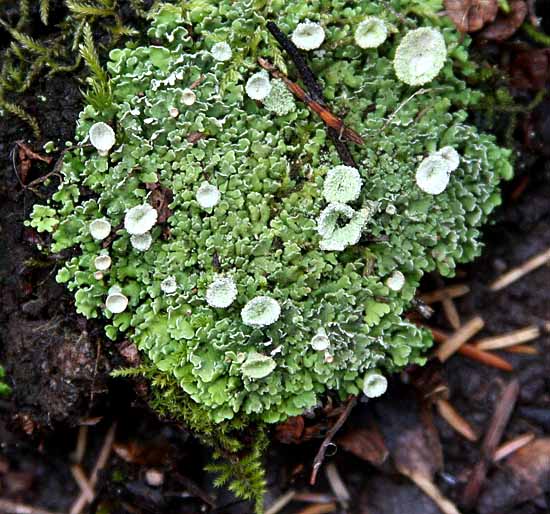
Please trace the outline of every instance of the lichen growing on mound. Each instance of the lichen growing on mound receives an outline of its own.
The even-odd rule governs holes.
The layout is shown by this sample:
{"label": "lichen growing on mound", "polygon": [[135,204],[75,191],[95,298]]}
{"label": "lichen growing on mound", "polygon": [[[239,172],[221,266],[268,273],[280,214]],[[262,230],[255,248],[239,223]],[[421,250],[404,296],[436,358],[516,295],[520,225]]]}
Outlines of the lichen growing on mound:
{"label": "lichen growing on mound", "polygon": [[[479,227],[499,202],[498,183],[512,174],[507,152],[466,122],[466,108],[480,100],[453,71],[453,59],[464,62],[465,45],[444,19],[405,17],[411,1],[390,0],[396,14],[376,2],[262,2],[202,0],[161,6],[152,18],[149,44],[111,51],[109,66],[115,103],[107,114],[86,106],[80,117],[76,139],[84,142],[93,123],[104,122],[115,128],[116,144],[103,156],[88,144],[67,152],[63,168],[64,180],[48,209],[35,208],[31,225],[53,232],[52,250],[79,249],[56,276],[74,292],[77,310],[88,317],[106,317],[109,338],[129,337],[160,371],[167,374],[217,422],[240,413],[274,423],[316,406],[325,392],[335,390],[343,397],[363,391],[366,378],[423,361],[430,336],[403,317],[423,274],[434,269],[451,276],[457,262],[469,261],[480,253]],[[349,146],[357,164],[356,191],[336,205],[325,198],[325,178],[341,161],[320,119],[301,102],[292,103],[276,81],[272,89],[249,82],[262,71],[256,60],[259,56],[281,65],[282,52],[264,26],[273,17],[289,37],[300,23],[318,23],[326,34],[320,48],[306,53],[334,113],[346,113],[344,123],[362,136],[366,144]],[[397,46],[410,30],[433,24],[445,40],[448,55],[440,72],[420,90],[398,80],[393,62]],[[441,194],[428,194],[416,185],[416,172],[422,160],[444,148],[453,148],[460,160]],[[369,15],[383,20],[393,30],[379,47],[363,49],[354,42],[354,27]],[[113,229],[102,239],[91,234],[89,226],[102,219]],[[108,253],[112,264],[97,276],[95,258]],[[269,91],[276,90],[285,103],[279,110]],[[439,2],[429,1],[423,9],[437,12]],[[158,217],[142,206],[155,206]],[[170,198],[162,211],[156,204]],[[269,110],[261,101],[269,97]]]}

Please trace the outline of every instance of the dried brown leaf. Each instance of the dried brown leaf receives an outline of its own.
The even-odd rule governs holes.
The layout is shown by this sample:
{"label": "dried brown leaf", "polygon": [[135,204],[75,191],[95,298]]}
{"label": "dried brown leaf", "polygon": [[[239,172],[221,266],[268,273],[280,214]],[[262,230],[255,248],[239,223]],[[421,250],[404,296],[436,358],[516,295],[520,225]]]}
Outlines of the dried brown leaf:
{"label": "dried brown leaf", "polygon": [[550,438],[539,438],[515,452],[505,461],[503,466],[494,475],[488,483],[478,503],[478,509],[481,514],[489,514],[495,512],[506,512],[515,506],[544,494],[550,490]]}
{"label": "dried brown leaf", "polygon": [[363,427],[355,427],[345,432],[337,438],[336,443],[347,451],[364,460],[376,466],[382,465],[388,459],[389,452],[384,443],[384,441],[379,429],[374,425]]}
{"label": "dried brown leaf", "polygon": [[519,53],[513,60],[510,67],[511,83],[514,88],[525,90],[533,90],[537,91],[545,88],[550,76],[550,49],[546,48],[544,49],[534,49]]}
{"label": "dried brown leaf", "polygon": [[484,28],[480,35],[484,39],[501,42],[509,38],[521,27],[528,13],[528,9],[524,0],[513,0],[510,3],[510,13],[507,15],[499,15],[493,23]]}
{"label": "dried brown leaf", "polygon": [[482,29],[485,24],[493,21],[496,17],[498,9],[497,0],[445,0],[444,5],[447,14],[460,32],[474,32]]}
{"label": "dried brown leaf", "polygon": [[302,440],[305,424],[302,416],[295,416],[289,418],[284,422],[277,425],[275,432],[276,439],[284,444],[299,444]]}

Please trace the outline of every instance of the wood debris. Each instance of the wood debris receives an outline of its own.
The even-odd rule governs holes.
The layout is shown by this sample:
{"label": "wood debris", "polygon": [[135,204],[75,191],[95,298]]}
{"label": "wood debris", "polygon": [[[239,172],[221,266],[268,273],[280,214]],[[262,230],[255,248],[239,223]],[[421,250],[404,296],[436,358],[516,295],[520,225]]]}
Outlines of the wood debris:
{"label": "wood debris", "polygon": [[535,437],[535,433],[528,433],[516,437],[509,441],[503,444],[496,449],[493,457],[493,461],[497,462],[506,458],[531,442]]}
{"label": "wood debris", "polygon": [[465,343],[469,340],[484,327],[484,321],[479,315],[470,320],[453,333],[450,337],[443,342],[440,347],[436,350],[435,355],[441,362],[445,362],[450,357]]}
{"label": "wood debris", "polygon": [[476,348],[483,350],[494,350],[508,347],[531,341],[540,337],[541,333],[540,329],[535,326],[529,326],[508,333],[485,338],[475,342],[474,344]]}
{"label": "wood debris", "polygon": [[436,402],[436,406],[439,414],[453,429],[469,441],[474,442],[478,440],[478,435],[468,422],[461,416],[447,400],[443,399],[438,399]]}
{"label": "wood debris", "polygon": [[534,270],[547,263],[550,262],[550,248],[549,248],[524,262],[519,266],[512,269],[502,275],[489,286],[491,291],[498,291],[508,286]]}
{"label": "wood debris", "polygon": [[476,503],[485,481],[488,470],[505,429],[509,421],[516,404],[520,389],[519,382],[514,379],[506,385],[497,404],[491,421],[484,438],[481,451],[481,458],[473,469],[463,494],[463,504],[469,508],[473,507]]}
{"label": "wood debris", "polygon": [[[458,349],[458,353],[466,357],[481,363],[501,370],[510,372],[514,369],[509,362],[499,356],[489,352],[481,350],[470,344],[465,343]],[[431,331],[435,342],[442,343],[446,341],[449,337],[447,333],[439,329],[422,325],[423,326]]]}
{"label": "wood debris", "polygon": [[470,292],[469,286],[465,284],[457,284],[438,289],[434,291],[422,294],[419,297],[420,300],[429,305],[434,303],[443,301],[444,299],[448,298],[452,299],[464,296]]}

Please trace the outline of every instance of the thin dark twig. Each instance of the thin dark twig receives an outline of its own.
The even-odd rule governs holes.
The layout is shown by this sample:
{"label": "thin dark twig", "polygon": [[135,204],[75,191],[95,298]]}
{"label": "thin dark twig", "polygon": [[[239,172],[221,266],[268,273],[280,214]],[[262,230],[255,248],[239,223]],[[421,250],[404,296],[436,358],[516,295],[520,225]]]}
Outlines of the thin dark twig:
{"label": "thin dark twig", "polygon": [[268,29],[284,50],[288,53],[295,65],[312,98],[320,104],[325,105],[323,90],[312,71],[308,65],[305,59],[296,46],[278,27],[274,22],[271,21],[266,24]]}
{"label": "thin dark twig", "polygon": [[339,132],[335,129],[331,127],[328,128],[328,133],[331,138],[340,157],[344,164],[355,168],[359,168],[358,167],[348,147],[345,142],[341,140]]}
{"label": "thin dark twig", "polygon": [[357,397],[351,397],[348,402],[344,410],[332,428],[328,432],[315,457],[312,471],[310,479],[310,484],[313,485],[315,484],[318,472],[324,460],[326,452],[331,443],[333,438],[343,425],[349,416],[357,401]]}
{"label": "thin dark twig", "polygon": [[[270,32],[285,51],[289,54],[309,92],[310,98],[315,101],[321,106],[326,105],[323,93],[323,89],[302,54],[296,46],[278,27],[274,22],[268,22],[267,27]],[[329,125],[328,133],[333,142],[338,153],[344,164],[357,168],[357,165],[351,153],[346,144],[342,139],[342,128],[344,127],[343,121],[339,127],[333,127]],[[363,140],[359,137],[361,142],[355,141],[359,144],[363,144]],[[325,119],[322,120],[327,123]]]}
{"label": "thin dark twig", "polygon": [[283,81],[291,92],[308,106],[312,110],[319,115],[323,122],[329,127],[335,129],[340,140],[343,137],[361,145],[364,142],[360,135],[353,130],[345,126],[343,121],[329,110],[322,104],[313,99],[301,86],[291,80],[271,63],[264,58],[258,58],[258,62],[263,68],[271,73],[275,77]]}

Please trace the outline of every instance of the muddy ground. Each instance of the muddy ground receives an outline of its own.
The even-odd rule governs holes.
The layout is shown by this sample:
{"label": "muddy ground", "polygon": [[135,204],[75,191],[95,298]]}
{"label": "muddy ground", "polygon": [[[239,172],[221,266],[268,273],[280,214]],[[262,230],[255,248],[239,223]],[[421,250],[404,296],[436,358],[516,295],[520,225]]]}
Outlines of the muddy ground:
{"label": "muddy ground", "polygon": [[[518,153],[516,178],[504,187],[504,201],[484,235],[486,246],[483,257],[459,270],[456,278],[444,284],[438,276],[427,276],[422,289],[429,292],[450,284],[468,284],[470,292],[454,301],[462,322],[481,315],[486,326],[476,337],[500,334],[528,326],[540,327],[543,335],[531,343],[537,354],[499,352],[514,368],[504,372],[456,354],[443,365],[432,364],[423,371],[412,370],[394,379],[388,395],[378,401],[358,404],[330,447],[315,487],[308,486],[313,459],[332,422],[325,416],[303,420],[312,437],[305,441],[303,430],[286,428],[275,439],[267,457],[268,505],[290,491],[296,494],[282,513],[356,512],[363,514],[434,514],[442,511],[409,477],[415,470],[428,477],[461,513],[550,513],[550,444],[544,437],[550,430],[550,341],[545,323],[550,322],[550,266],[544,265],[499,292],[491,292],[488,286],[496,277],[550,247],[550,124],[550,102],[543,101],[531,114],[519,116],[513,142]],[[0,363],[5,365],[13,395],[0,401],[0,503],[0,511],[25,507],[30,514],[46,511],[69,513],[81,491],[76,469],[91,473],[106,438],[114,433],[115,449],[97,478],[94,500],[81,512],[136,513],[252,512],[249,504],[234,501],[228,493],[212,488],[212,476],[202,471],[210,455],[183,426],[157,419],[144,400],[143,390],[126,381],[108,377],[112,369],[126,364],[120,347],[102,338],[99,326],[75,315],[70,296],[55,281],[56,259],[42,255],[36,248],[41,236],[23,225],[37,194],[19,183],[16,141],[28,142],[36,151],[45,140],[70,141],[81,102],[79,79],[60,76],[38,82],[20,101],[39,120],[44,133],[43,141],[34,141],[28,128],[13,117],[0,117]],[[531,433],[535,440],[495,464],[483,440],[496,410],[503,405],[502,393],[515,378],[519,381],[519,395],[497,444]],[[426,398],[427,392],[431,399],[445,396],[470,425],[478,441],[469,441],[448,424]],[[481,46],[480,54],[505,67],[510,60],[513,46]],[[439,303],[431,319],[421,321],[449,333],[453,330]],[[26,184],[52,170],[52,165],[34,161]],[[472,471],[485,458],[488,478],[472,479]],[[481,490],[475,501],[464,491],[476,481]],[[502,138],[510,118],[503,116],[496,128]],[[533,91],[518,92],[518,99],[530,100]]]}

